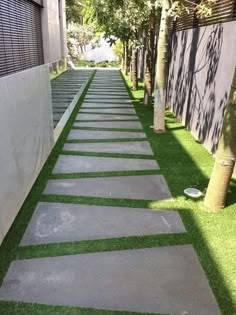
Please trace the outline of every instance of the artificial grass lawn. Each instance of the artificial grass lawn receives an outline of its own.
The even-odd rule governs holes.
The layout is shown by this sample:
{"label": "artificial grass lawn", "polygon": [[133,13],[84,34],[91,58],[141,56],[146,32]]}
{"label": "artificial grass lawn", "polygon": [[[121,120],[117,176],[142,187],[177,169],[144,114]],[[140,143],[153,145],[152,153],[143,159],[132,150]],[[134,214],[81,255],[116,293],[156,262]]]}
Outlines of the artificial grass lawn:
{"label": "artificial grass lawn", "polygon": [[[158,163],[161,169],[157,173],[164,174],[175,201],[156,201],[113,199],[67,196],[41,195],[49,178],[69,178],[105,176],[116,176],[144,174],[150,174],[155,173],[150,171],[130,172],[118,172],[79,174],[55,175],[51,174],[59,154],[70,154],[62,150],[64,144],[79,110],[81,101],[77,105],[73,113],[29,195],[5,240],[0,248],[0,284],[3,279],[11,261],[15,259],[27,259],[37,257],[44,257],[114,250],[165,246],[172,245],[193,244],[206,273],[223,314],[236,314],[235,306],[236,298],[236,269],[235,264],[236,234],[235,207],[236,197],[236,181],[232,182],[228,200],[229,206],[218,214],[207,213],[203,211],[202,201],[191,201],[183,196],[183,189],[192,186],[197,187],[202,190],[206,187],[213,163],[212,157],[200,144],[195,141],[189,132],[168,113],[166,119],[168,129],[165,134],[155,135],[150,127],[152,123],[152,109],[143,106],[141,100],[144,91],[133,92],[135,107],[146,132]],[[102,240],[64,243],[22,247],[17,247],[39,200],[44,201],[103,205],[169,209],[179,211],[188,233],[137,237],[130,237]],[[58,306],[58,307],[24,303],[0,302],[0,314],[41,315],[53,314],[84,315],[116,315],[121,314],[125,315],[137,313],[109,311]],[[94,154],[98,156],[124,156],[111,154]],[[74,154],[91,155],[91,153],[81,153],[71,152]],[[140,156],[128,155],[136,158]],[[123,142],[119,139],[115,140]]]}
{"label": "artificial grass lawn", "polygon": [[213,158],[193,137],[174,117],[170,112],[166,112],[166,118],[167,132],[163,134],[154,134],[150,126],[153,125],[152,118],[153,117],[152,108],[146,107],[142,105],[143,91],[131,91],[131,85],[127,78],[129,91],[133,97],[136,110],[142,122],[149,141],[155,154],[160,167],[160,171],[165,177],[171,192],[175,200],[173,205],[163,202],[153,202],[148,206],[178,210],[188,232],[188,235],[199,257],[201,263],[208,277],[211,286],[216,297],[222,313],[226,315],[236,314],[236,180],[232,180],[228,195],[226,208],[218,213],[207,213],[202,200],[197,201],[188,199],[184,196],[183,190],[188,187],[196,187],[203,191],[206,189],[214,161]]}

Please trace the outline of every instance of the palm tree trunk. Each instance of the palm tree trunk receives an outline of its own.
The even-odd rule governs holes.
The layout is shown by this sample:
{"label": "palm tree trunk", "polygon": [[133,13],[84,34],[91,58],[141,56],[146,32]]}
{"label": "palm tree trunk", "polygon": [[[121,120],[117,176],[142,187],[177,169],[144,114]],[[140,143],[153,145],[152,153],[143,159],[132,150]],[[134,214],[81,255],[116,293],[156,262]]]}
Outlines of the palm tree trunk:
{"label": "palm tree trunk", "polygon": [[168,13],[168,12],[171,7],[171,0],[162,0],[162,10],[160,27],[158,44],[158,48],[156,70],[156,78],[154,110],[154,132],[159,133],[165,131],[165,113],[166,93],[167,83],[168,61],[168,43],[170,32],[171,22],[172,20]]}
{"label": "palm tree trunk", "polygon": [[129,47],[129,43],[128,39],[125,43],[125,74],[128,75],[130,66],[130,57],[129,52],[130,54]]}
{"label": "palm tree trunk", "polygon": [[204,202],[204,203],[210,210],[215,211],[224,208],[228,189],[233,172],[235,164],[236,156],[236,67],[235,69],[234,76],[232,85],[228,104],[225,113],[222,132],[218,147],[215,158],[215,163],[208,187]]}
{"label": "palm tree trunk", "polygon": [[149,16],[149,20],[148,39],[148,44],[146,58],[146,64],[145,81],[144,100],[144,104],[147,105],[151,105],[152,103],[153,82],[154,81],[153,76],[153,68],[155,40],[155,8],[154,3],[155,5],[155,0],[152,0],[151,3],[153,5]]}
{"label": "palm tree trunk", "polygon": [[121,66],[123,71],[125,71],[126,68],[125,63],[125,42],[122,42],[123,51],[122,54]]}
{"label": "palm tree trunk", "polygon": [[144,30],[143,33],[142,42],[143,46],[140,53],[140,79],[143,83],[144,78],[145,66],[145,56],[147,41],[147,30]]}
{"label": "palm tree trunk", "polygon": [[138,53],[137,49],[134,49],[133,47],[132,52],[132,76],[133,90],[138,90]]}

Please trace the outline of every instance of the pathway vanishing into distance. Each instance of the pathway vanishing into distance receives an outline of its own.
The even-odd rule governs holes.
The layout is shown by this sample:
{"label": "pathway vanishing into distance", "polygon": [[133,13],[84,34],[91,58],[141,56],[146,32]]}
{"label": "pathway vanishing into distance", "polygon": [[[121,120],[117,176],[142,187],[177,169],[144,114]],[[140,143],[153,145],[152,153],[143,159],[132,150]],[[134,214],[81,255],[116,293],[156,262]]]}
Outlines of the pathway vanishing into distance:
{"label": "pathway vanishing into distance", "polygon": [[[21,242],[21,246],[97,240],[117,239],[125,237],[179,233],[187,233],[177,211],[150,210],[130,207],[129,201],[135,201],[138,208],[138,200],[171,200],[171,193],[155,159],[153,153],[131,101],[119,71],[113,70],[98,70],[94,77],[61,153],[53,170],[54,179],[49,179],[44,191],[44,196],[53,196],[53,202],[39,202]],[[220,314],[217,304],[192,245],[174,246],[98,252],[54,257],[48,257],[14,261],[9,268],[0,291],[0,299],[57,305],[87,307],[110,310],[128,311],[168,314],[215,315]],[[126,207],[94,205],[94,200],[100,200],[99,197],[111,204],[111,200],[122,200]],[[93,205],[83,204],[76,203],[75,197],[93,197]],[[61,203],[56,200],[64,196],[73,196],[70,203]]]}
{"label": "pathway vanishing into distance", "polygon": [[93,70],[69,70],[62,74],[57,78],[51,81],[52,100],[53,118],[54,127],[56,126],[67,109],[73,100],[75,96],[79,91],[83,84],[92,74]]}

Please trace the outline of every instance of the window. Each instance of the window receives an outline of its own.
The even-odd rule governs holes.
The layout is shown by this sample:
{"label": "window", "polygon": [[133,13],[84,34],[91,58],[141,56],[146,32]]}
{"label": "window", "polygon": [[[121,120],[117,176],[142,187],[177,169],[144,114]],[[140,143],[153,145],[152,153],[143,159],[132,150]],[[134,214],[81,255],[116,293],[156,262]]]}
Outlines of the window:
{"label": "window", "polygon": [[32,1],[28,0],[1,0],[0,3],[0,77],[40,65],[44,63],[43,56],[42,31],[41,26],[41,6]]}

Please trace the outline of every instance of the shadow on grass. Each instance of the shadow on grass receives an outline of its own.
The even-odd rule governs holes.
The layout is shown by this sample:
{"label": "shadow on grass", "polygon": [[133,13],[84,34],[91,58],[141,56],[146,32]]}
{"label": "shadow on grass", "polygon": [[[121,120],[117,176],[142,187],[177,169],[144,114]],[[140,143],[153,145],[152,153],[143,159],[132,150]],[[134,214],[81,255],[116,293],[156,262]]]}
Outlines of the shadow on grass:
{"label": "shadow on grass", "polygon": [[227,201],[227,207],[217,214],[206,212],[203,204],[203,200],[189,200],[184,195],[183,190],[188,187],[196,187],[205,193],[214,162],[212,157],[203,147],[200,143],[196,142],[192,135],[182,126],[170,112],[166,112],[166,118],[167,132],[163,134],[154,134],[151,128],[153,116],[153,109],[148,107],[145,108],[142,103],[142,97],[140,91],[131,93],[128,86],[129,91],[138,115],[142,123],[159,165],[161,174],[165,176],[167,182],[171,192],[175,200],[171,207],[170,203],[165,204],[157,202],[148,203],[150,208],[156,208],[161,206],[161,209],[174,210],[179,212],[184,223],[191,241],[196,251],[200,261],[206,273],[221,310],[224,315],[236,314],[236,290],[232,282],[234,276],[235,258],[235,238],[236,224],[235,220],[236,208],[236,179],[232,180],[229,191]]}

